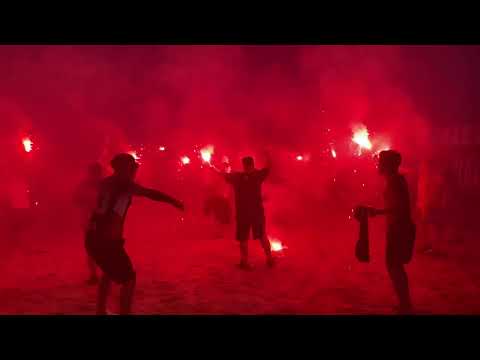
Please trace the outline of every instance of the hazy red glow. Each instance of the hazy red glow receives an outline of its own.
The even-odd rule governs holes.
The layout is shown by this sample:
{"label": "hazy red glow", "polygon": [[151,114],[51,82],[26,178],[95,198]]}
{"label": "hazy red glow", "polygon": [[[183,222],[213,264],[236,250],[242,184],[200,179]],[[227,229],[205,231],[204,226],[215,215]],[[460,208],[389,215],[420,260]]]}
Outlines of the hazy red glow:
{"label": "hazy red glow", "polygon": [[[389,148],[401,151],[412,195],[412,207],[418,217],[419,172],[427,158],[435,156],[457,176],[473,182],[479,176],[475,174],[476,152],[444,150],[440,143],[456,141],[438,136],[443,130],[468,144],[478,131],[480,79],[480,47],[432,46],[13,46],[0,45],[0,128],[1,164],[5,171],[0,180],[0,211],[0,246],[11,249],[5,252],[0,263],[2,289],[10,289],[0,300],[0,313],[89,313],[95,296],[82,287],[85,270],[82,220],[72,205],[72,191],[85,176],[88,164],[100,162],[108,176],[111,172],[109,162],[115,153],[130,152],[140,164],[137,182],[185,200],[187,211],[182,215],[166,205],[135,198],[126,221],[127,246],[138,269],[139,288],[147,288],[138,301],[143,312],[188,313],[335,313],[340,312],[389,313],[394,302],[384,266],[384,226],[382,218],[373,219],[371,227],[374,263],[362,267],[354,261],[353,250],[357,235],[357,222],[351,220],[350,209],[360,203],[382,207],[384,180],[377,175],[375,154]],[[227,225],[223,238],[213,239],[219,229],[203,214],[203,203],[208,193],[225,196],[234,210],[232,187],[205,165],[211,163],[224,171],[241,171],[241,157],[253,155],[257,169],[264,167],[267,153],[272,157],[272,171],[263,186],[267,228],[285,242],[270,238],[272,249],[278,256],[289,245],[278,270],[264,272],[262,250],[256,241],[249,242],[256,271],[252,277],[233,271],[238,257],[238,245],[234,240],[234,224]],[[418,257],[410,267],[413,293],[421,309],[449,313],[480,313],[480,288],[474,280],[479,266],[449,265],[448,260]],[[478,207],[474,200],[479,188],[462,184],[452,198],[468,202],[447,210],[454,217],[464,219]],[[476,223],[458,237],[460,243],[446,247],[473,255],[478,248]],[[5,217],[11,208],[24,210],[28,201],[36,210],[33,226]],[[458,153],[471,156],[466,165]],[[78,306],[71,301],[72,295],[79,298]],[[22,288],[21,296],[12,289]]]}

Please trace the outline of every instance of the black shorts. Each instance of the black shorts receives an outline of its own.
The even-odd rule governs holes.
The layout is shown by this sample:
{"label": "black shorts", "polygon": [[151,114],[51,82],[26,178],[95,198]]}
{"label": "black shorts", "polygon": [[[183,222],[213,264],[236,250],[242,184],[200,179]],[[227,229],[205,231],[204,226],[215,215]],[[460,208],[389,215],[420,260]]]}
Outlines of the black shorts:
{"label": "black shorts", "polygon": [[411,260],[413,255],[416,235],[416,225],[411,223],[393,226],[387,226],[386,243],[386,258],[387,264],[393,264],[397,263],[404,264],[408,264]]}
{"label": "black shorts", "polygon": [[253,235],[253,239],[262,239],[265,235],[265,215],[259,215],[254,217],[244,217],[246,218],[237,217],[236,226],[236,237],[237,241],[244,241],[248,240],[250,233],[250,229]]}
{"label": "black shorts", "polygon": [[98,237],[93,233],[87,233],[85,242],[85,246],[88,254],[107,277],[116,283],[123,284],[134,279],[136,275],[131,261],[124,248],[124,239],[114,240],[109,240]]}

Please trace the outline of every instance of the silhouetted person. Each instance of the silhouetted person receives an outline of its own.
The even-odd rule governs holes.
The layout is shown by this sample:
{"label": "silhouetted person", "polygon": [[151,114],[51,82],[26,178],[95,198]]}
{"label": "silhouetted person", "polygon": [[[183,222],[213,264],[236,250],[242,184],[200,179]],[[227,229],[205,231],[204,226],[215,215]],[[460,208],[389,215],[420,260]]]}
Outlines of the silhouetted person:
{"label": "silhouetted person", "polygon": [[[86,231],[88,227],[91,214],[95,208],[100,187],[103,176],[103,169],[100,163],[93,163],[88,168],[87,176],[78,186],[74,195],[74,200],[75,204],[80,211],[80,215],[82,219],[82,225],[83,231]],[[89,273],[89,277],[86,283],[91,285],[96,284],[98,280],[95,263],[91,257],[87,255],[87,262]]]}
{"label": "silhouetted person", "polygon": [[255,169],[253,157],[244,157],[242,161],[244,171],[240,172],[222,173],[226,181],[232,185],[234,189],[236,216],[236,239],[240,242],[241,260],[239,266],[243,269],[249,269],[250,267],[248,260],[248,246],[247,241],[252,230],[254,240],[258,239],[263,247],[267,260],[267,265],[270,267],[274,265],[274,258],[272,257],[270,244],[265,229],[265,217],[262,196],[261,185],[268,175],[270,171],[270,160],[266,167],[260,170]]}
{"label": "silhouetted person", "polygon": [[415,236],[415,226],[412,221],[408,186],[404,176],[399,173],[398,170],[401,163],[401,155],[395,151],[389,150],[380,152],[378,167],[380,174],[386,178],[386,187],[384,195],[385,206],[384,209],[377,209],[369,208],[369,216],[385,215],[387,224],[386,235],[386,266],[399,302],[397,309],[399,313],[408,313],[412,311],[412,306],[409,289],[408,278],[404,265],[410,262],[413,252],[413,247]]}
{"label": "silhouetted person", "polygon": [[136,275],[129,257],[124,248],[123,229],[125,219],[133,196],[143,196],[155,201],[168,203],[183,211],[183,204],[179,201],[158,191],[140,186],[133,181],[139,166],[130,154],[119,154],[112,159],[111,164],[114,171],[113,175],[103,180],[100,187],[97,206],[93,213],[85,244],[88,253],[95,261],[97,265],[103,272],[99,285],[97,303],[97,314],[106,314],[106,307],[110,286],[112,281],[121,285],[120,300],[120,314],[130,314],[136,279]]}

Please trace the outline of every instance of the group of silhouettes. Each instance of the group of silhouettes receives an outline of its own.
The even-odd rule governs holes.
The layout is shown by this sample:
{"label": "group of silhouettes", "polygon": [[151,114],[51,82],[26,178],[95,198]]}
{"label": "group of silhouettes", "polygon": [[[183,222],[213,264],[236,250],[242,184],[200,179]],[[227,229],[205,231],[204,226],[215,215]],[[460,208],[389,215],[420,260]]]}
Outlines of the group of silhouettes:
{"label": "group of silhouettes", "polygon": [[[121,285],[119,311],[123,315],[131,313],[136,281],[136,273],[124,246],[123,227],[133,196],[145,197],[155,201],[165,202],[184,212],[184,206],[182,202],[157,190],[145,188],[134,181],[139,166],[133,156],[123,153],[115,156],[111,161],[113,175],[104,178],[101,164],[92,164],[88,170],[88,177],[80,184],[75,194],[75,202],[82,211],[85,222],[85,245],[90,273],[88,284],[98,284],[96,314],[106,316],[108,298],[112,282]],[[356,212],[357,219],[364,223],[370,216],[385,215],[387,220],[386,243],[386,257],[387,269],[399,302],[397,309],[398,313],[411,313],[412,309],[407,274],[404,266],[411,260],[414,228],[410,211],[409,193],[406,180],[399,172],[401,157],[397,151],[387,150],[379,154],[379,172],[386,178],[385,205],[383,209],[359,206]],[[247,241],[251,236],[260,242],[266,257],[266,265],[271,268],[276,264],[265,229],[265,213],[262,198],[262,184],[270,173],[271,163],[268,157],[267,166],[256,170],[254,160],[251,156],[242,159],[243,171],[233,172],[221,171],[211,167],[233,187],[235,202],[236,239],[240,246],[240,258],[239,269],[250,270]],[[97,268],[101,269],[101,276],[97,277]]]}

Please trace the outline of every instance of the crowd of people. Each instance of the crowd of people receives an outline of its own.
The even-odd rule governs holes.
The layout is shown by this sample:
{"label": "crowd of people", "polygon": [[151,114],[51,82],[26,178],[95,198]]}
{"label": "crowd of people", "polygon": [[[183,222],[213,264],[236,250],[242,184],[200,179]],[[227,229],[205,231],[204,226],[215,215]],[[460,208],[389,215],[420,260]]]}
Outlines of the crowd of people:
{"label": "crowd of people", "polygon": [[[119,310],[122,315],[131,313],[136,281],[136,272],[124,246],[125,241],[123,233],[124,223],[133,197],[138,196],[169,204],[182,211],[186,210],[182,202],[159,191],[143,187],[134,181],[139,166],[134,157],[128,154],[119,154],[112,159],[111,164],[114,174],[102,179],[102,168],[97,164],[92,165],[89,169],[87,178],[80,184],[75,195],[75,202],[84,215],[85,243],[89,273],[88,284],[97,283],[97,266],[102,274],[98,283],[97,314],[107,314],[107,301],[112,281],[121,286]],[[398,313],[408,313],[412,311],[412,304],[409,291],[408,278],[405,266],[412,258],[415,229],[411,215],[409,190],[405,178],[398,172],[401,161],[401,155],[394,151],[382,151],[379,157],[379,173],[386,178],[385,205],[382,209],[368,208],[365,213],[369,217],[385,215],[387,220],[386,249],[387,269],[399,302]],[[236,231],[235,237],[239,244],[240,254],[239,268],[243,270],[251,270],[248,254],[248,240],[252,234],[253,239],[258,240],[265,254],[267,266],[271,268],[276,264],[267,235],[262,193],[262,184],[270,173],[271,161],[267,158],[267,165],[261,169],[256,169],[253,157],[247,156],[242,159],[243,171],[227,171],[211,167],[221,177],[233,187]],[[219,226],[230,223],[231,210],[228,199],[212,188],[205,199],[205,212],[212,215]]]}
{"label": "crowd of people", "polygon": [[[356,208],[368,218],[382,215],[386,216],[386,265],[398,302],[398,313],[411,313],[413,309],[405,264],[409,263],[415,250],[427,253],[437,253],[444,249],[451,239],[458,238],[461,226],[452,221],[451,205],[460,201],[454,197],[455,179],[446,171],[440,171],[442,165],[432,159],[420,165],[412,190],[412,178],[406,178],[399,173],[401,158],[399,153],[390,150],[381,152],[378,157],[378,169],[387,182],[384,197],[385,205],[381,210],[365,206]],[[135,158],[128,154],[119,154],[111,160],[113,175],[105,177],[108,170],[98,163],[90,164],[84,178],[78,185],[73,194],[73,202],[81,220],[80,226],[85,235],[87,285],[98,285],[97,314],[107,314],[106,304],[112,282],[121,285],[120,314],[131,314],[136,278],[134,267],[124,247],[123,226],[133,197],[138,196],[170,204],[184,212],[184,203],[156,190],[145,188],[134,181],[139,165]],[[252,270],[249,260],[248,241],[250,237],[257,240],[264,252],[267,266],[272,269],[277,263],[272,252],[266,229],[266,218],[262,185],[269,176],[272,164],[268,156],[265,167],[257,169],[252,156],[242,158],[242,171],[233,171],[224,163],[221,169],[209,165],[213,180],[203,188],[203,213],[210,219],[216,238],[234,238],[238,241],[240,260],[238,266],[240,270]],[[8,203],[3,199],[2,207],[4,224],[12,234],[18,234],[20,229],[29,227],[32,209],[36,207],[36,200],[28,190],[29,186],[19,181],[10,181],[12,185],[25,187],[22,191],[14,190],[10,193],[23,194]],[[345,201],[352,193],[346,184],[348,177],[339,172],[327,190],[330,201],[326,206],[340,207],[341,212],[356,205]],[[378,187],[354,201],[373,203],[378,200],[367,198],[380,190]],[[235,233],[230,233],[231,224],[235,224]],[[413,247],[415,237],[419,239]],[[15,211],[6,211],[8,207]]]}

